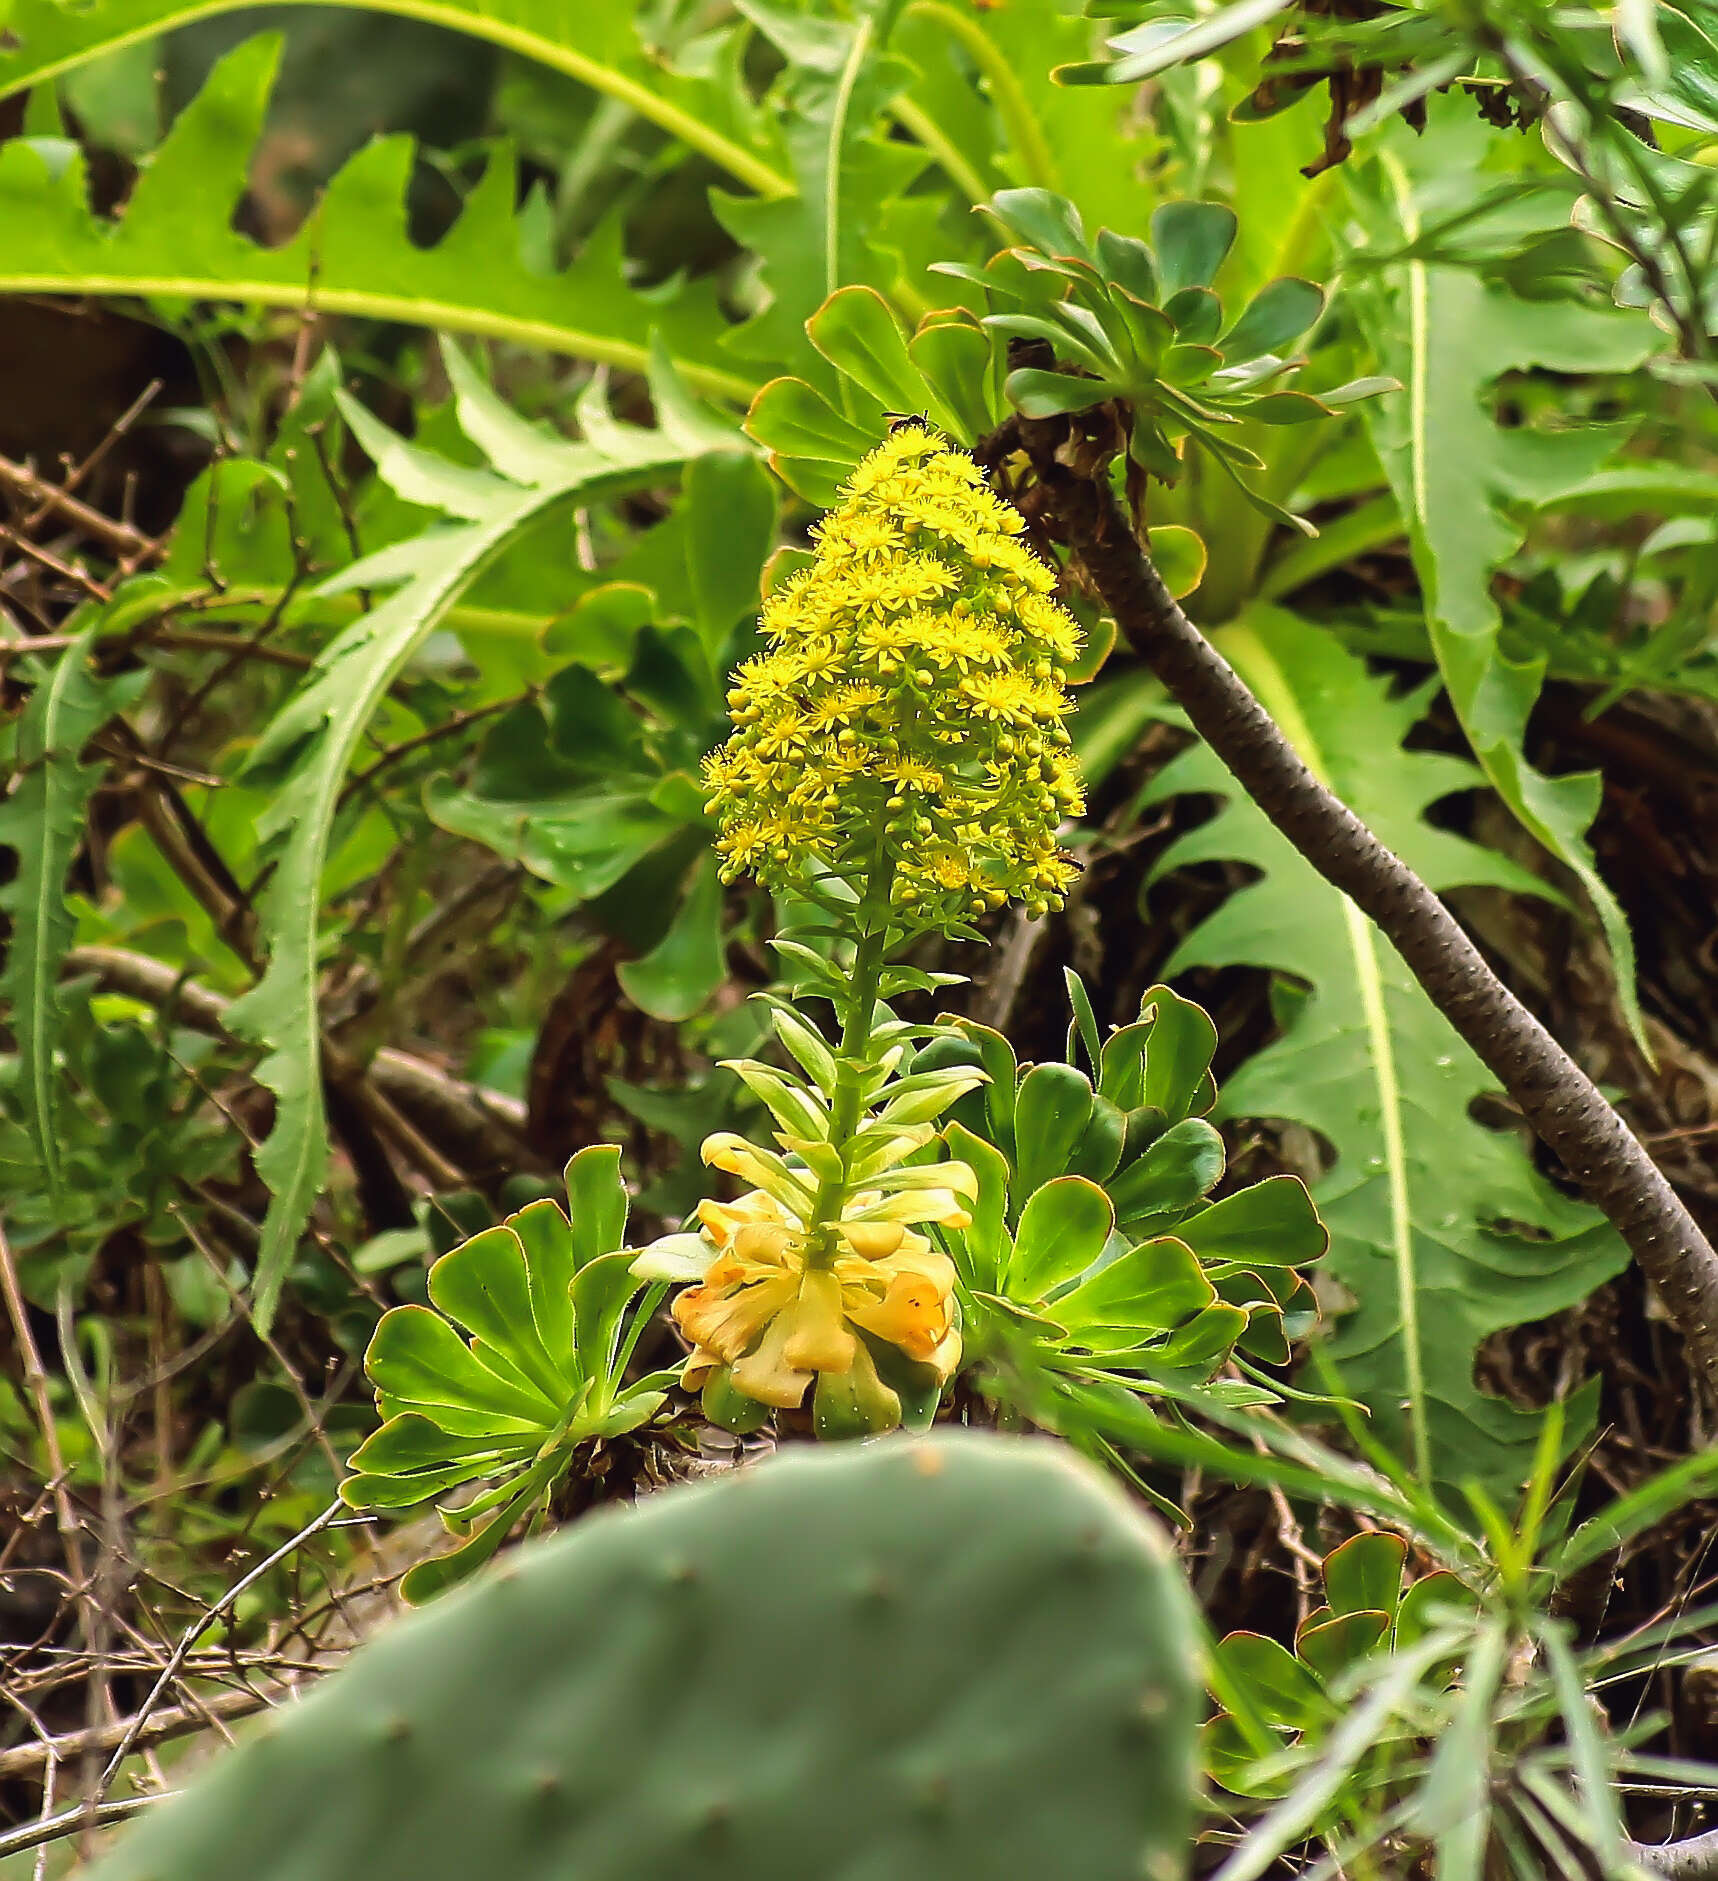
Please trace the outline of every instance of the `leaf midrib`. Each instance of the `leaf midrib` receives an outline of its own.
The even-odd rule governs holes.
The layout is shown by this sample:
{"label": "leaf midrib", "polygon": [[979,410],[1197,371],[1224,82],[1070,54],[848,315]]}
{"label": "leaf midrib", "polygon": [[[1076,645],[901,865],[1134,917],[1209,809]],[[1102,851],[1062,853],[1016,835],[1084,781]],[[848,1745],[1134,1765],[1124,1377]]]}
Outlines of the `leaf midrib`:
{"label": "leaf midrib", "polygon": [[[153,296],[228,300],[287,309],[339,313],[439,328],[556,351],[643,374],[651,361],[649,345],[605,338],[551,322],[528,320],[422,297],[320,287],[307,278],[303,284],[223,276],[103,275],[71,267],[64,273],[9,274],[0,259],[0,293],[76,293],[139,297]],[[675,369],[688,384],[716,396],[749,403],[759,383],[720,368],[676,360]]]}
{"label": "leaf midrib", "polygon": [[[363,8],[417,19],[489,41],[567,75],[611,97],[702,154],[766,199],[795,195],[793,182],[767,162],[629,76],[550,39],[451,4],[436,4],[434,0],[363,0]],[[95,58],[200,19],[265,4],[265,0],[203,0],[174,11],[169,19],[154,19],[135,30],[116,34],[57,60],[30,67],[22,76],[10,78],[0,58],[0,98],[24,86],[44,83]],[[311,4],[344,5],[353,0],[311,0]]]}
{"label": "leaf midrib", "polygon": [[[1370,1049],[1369,1060],[1378,1097],[1391,1225],[1391,1251],[1396,1272],[1409,1423],[1415,1466],[1422,1480],[1431,1480],[1431,1453],[1407,1163],[1402,1094],[1386,1003],[1377,929],[1349,897],[1342,894],[1342,908]],[[1223,651],[1240,670],[1321,786],[1333,790],[1323,753],[1305,717],[1287,675],[1252,628],[1238,624],[1222,630]]]}

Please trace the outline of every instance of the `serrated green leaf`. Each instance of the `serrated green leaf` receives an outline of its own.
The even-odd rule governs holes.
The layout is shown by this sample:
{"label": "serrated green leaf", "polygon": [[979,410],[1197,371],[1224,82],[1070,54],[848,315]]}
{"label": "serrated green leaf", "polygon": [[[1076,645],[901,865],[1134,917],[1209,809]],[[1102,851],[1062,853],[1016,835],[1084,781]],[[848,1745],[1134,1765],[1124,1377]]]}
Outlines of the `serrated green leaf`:
{"label": "serrated green leaf", "polygon": [[[1544,500],[1553,489],[1576,490],[1614,451],[1615,433],[1604,427],[1570,427],[1554,435],[1499,426],[1491,411],[1492,387],[1504,375],[1541,366],[1564,372],[1620,371],[1639,364],[1655,343],[1647,319],[1568,301],[1525,301],[1470,269],[1411,260],[1369,278],[1353,301],[1378,364],[1406,387],[1403,397],[1368,403],[1365,419],[1401,509],[1424,596],[1432,646],[1457,715],[1488,780],[1523,826],[1579,879],[1599,917],[1612,956],[1621,1002],[1641,1049],[1649,1051],[1636,995],[1634,947],[1622,909],[1598,872],[1585,834],[1599,806],[1598,774],[1550,776],[1532,767],[1523,752],[1527,720],[1542,687],[1544,661],[1513,662],[1500,649],[1501,614],[1491,591],[1494,574],[1519,548],[1525,531],[1505,508],[1513,500]],[[1424,207],[1472,143],[1443,124],[1407,165],[1395,152],[1384,160],[1389,189],[1377,207],[1395,239],[1416,240]]]}
{"label": "serrated green leaf", "polygon": [[[524,486],[500,479],[492,505],[457,528],[438,524],[391,553],[405,584],[332,641],[320,654],[312,674],[263,734],[249,764],[277,779],[273,804],[258,825],[258,839],[271,848],[277,865],[259,905],[259,933],[269,961],[261,982],[231,1007],[228,1023],[267,1049],[257,1076],[276,1095],[276,1121],[255,1162],[272,1195],[258,1259],[253,1310],[261,1327],[269,1324],[293,1249],[321,1189],[327,1152],[320,1074],[321,1042],[317,1008],[318,914],[337,801],[353,756],[381,699],[455,601],[524,532],[556,513],[676,476],[686,461],[733,435],[685,407],[684,395],[660,357],[652,371],[664,430],[649,431],[606,421],[600,441],[566,445],[557,477],[544,459],[541,482]],[[405,461],[388,448],[386,467],[401,475]]]}
{"label": "serrated green leaf", "polygon": [[918,0],[905,9],[890,43],[916,66],[917,74],[903,101],[902,123],[937,155],[951,179],[977,204],[987,200],[998,183],[1012,182],[1079,197],[1088,226],[1141,234],[1149,196],[1137,186],[1138,164],[1150,145],[1151,130],[1125,97],[1097,100],[1064,90],[1050,77],[1053,65],[1082,56],[1092,43],[1090,25],[1061,0],[1009,0],[1007,5],[975,7],[962,0]]}
{"label": "serrated green leaf", "polygon": [[0,1002],[15,1040],[21,1117],[51,1197],[58,1197],[62,1186],[56,1053],[62,1018],[59,972],[74,935],[75,921],[63,895],[66,876],[83,834],[83,813],[104,766],[82,764],[84,747],[111,715],[136,699],[147,673],[100,679],[88,664],[104,622],[97,616],[50,666],[12,669],[34,683],[30,698],[17,722],[13,784],[0,809],[0,845],[16,852],[10,879],[0,885],[0,906],[9,927],[0,966]]}
{"label": "serrated green leaf", "polygon": [[[493,42],[591,86],[710,158],[718,167],[764,195],[785,194],[791,186],[779,170],[767,123],[719,61],[706,57],[707,76],[684,73],[638,37],[633,10],[620,5],[580,7],[570,11],[547,0],[485,0],[433,4],[428,0],[386,0],[377,9],[450,27]],[[0,44],[0,97],[36,86],[108,53],[210,14],[242,10],[262,0],[101,0],[72,10],[49,0],[13,0],[6,13],[7,36]]]}
{"label": "serrated green leaf", "polygon": [[[1473,1352],[1493,1331],[1570,1306],[1626,1262],[1625,1249],[1598,1213],[1563,1196],[1541,1177],[1514,1138],[1485,1129],[1469,1113],[1475,1096],[1496,1087],[1376,930],[1291,847],[1201,745],[1173,762],[1151,787],[1152,799],[1191,789],[1225,797],[1224,812],[1171,846],[1163,866],[1213,859],[1241,860],[1263,872],[1188,937],[1166,968],[1247,963],[1292,975],[1312,988],[1280,1039],[1242,1066],[1223,1097],[1222,1115],[1285,1118],[1309,1125],[1334,1149],[1335,1163],[1312,1191],[1331,1236],[1330,1267],[1357,1306],[1331,1330],[1343,1386],[1368,1404],[1386,1441],[1405,1445],[1423,1476],[1448,1488],[1469,1475],[1511,1497],[1531,1467],[1539,1418],[1480,1391],[1473,1380]],[[1435,890],[1476,881],[1533,893],[1537,882],[1513,864],[1423,820],[1429,805],[1478,781],[1474,767],[1446,755],[1401,749],[1425,695],[1396,696],[1329,636],[1275,610],[1259,609],[1217,639],[1309,764]],[[1197,1244],[1198,1219],[1180,1231]]]}
{"label": "serrated green leaf", "polygon": [[[929,159],[922,147],[891,138],[887,112],[911,74],[911,67],[878,46],[873,21],[819,21],[830,47],[840,46],[839,63],[832,68],[824,57],[800,63],[801,47],[788,54],[797,63],[784,92],[787,156],[792,188],[771,198],[738,198],[717,190],[711,199],[719,220],[757,258],[767,304],[724,339],[733,356],[778,371],[788,368],[822,385],[830,376],[807,336],[806,322],[837,288],[861,283],[887,290],[899,269],[899,258],[879,246],[884,223]],[[749,11],[767,30],[780,16],[758,5]]]}
{"label": "serrated green leaf", "polygon": [[[635,370],[646,367],[652,330],[681,358],[688,380],[706,392],[745,399],[756,381],[723,361],[714,344],[724,325],[717,303],[700,287],[667,304],[626,285],[619,222],[599,224],[569,270],[545,274],[527,265],[515,214],[516,180],[511,156],[496,152],[451,231],[432,248],[414,244],[405,227],[406,190],[414,155],[409,137],[381,137],[368,145],[333,179],[315,212],[290,242],[265,249],[233,227],[274,74],[279,40],[261,35],[243,43],[221,61],[150,160],[117,223],[92,215],[81,155],[58,174],[27,139],[0,144],[0,218],[9,232],[0,260],[0,292],[154,296],[354,314],[512,340]],[[88,24],[117,25],[107,5],[73,11],[44,0],[23,0],[24,25],[12,24],[52,66],[57,45],[75,46]],[[0,52],[0,84],[15,82],[18,68]]]}

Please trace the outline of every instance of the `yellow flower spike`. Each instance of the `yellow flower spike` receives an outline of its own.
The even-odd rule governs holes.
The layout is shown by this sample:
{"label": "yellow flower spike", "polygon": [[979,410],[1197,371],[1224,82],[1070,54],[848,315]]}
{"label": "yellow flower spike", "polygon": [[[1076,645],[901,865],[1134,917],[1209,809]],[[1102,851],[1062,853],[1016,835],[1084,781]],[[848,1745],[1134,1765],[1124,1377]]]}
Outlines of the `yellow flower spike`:
{"label": "yellow flower spike", "polygon": [[840,1282],[831,1270],[816,1270],[802,1273],[798,1298],[781,1317],[792,1325],[783,1349],[787,1362],[806,1371],[846,1372],[853,1362],[857,1343],[855,1335],[843,1324],[843,1296]]}
{"label": "yellow flower spike", "polygon": [[749,1182],[773,1197],[787,1209],[803,1215],[811,1202],[812,1192],[802,1175],[790,1169],[781,1157],[734,1133],[722,1132],[707,1137],[701,1147],[701,1156],[705,1164]]}
{"label": "yellow flower spike", "polygon": [[1022,542],[1023,518],[989,489],[974,462],[925,428],[906,425],[857,466],[837,505],[815,529],[815,559],[769,595],[761,614],[767,649],[742,667],[733,694],[735,733],[704,767],[726,877],[749,871],[769,889],[792,890],[814,859],[842,871],[844,858],[873,857],[879,834],[894,880],[893,905],[918,929],[957,929],[1001,896],[1040,910],[1058,904],[1074,872],[1054,843],[1057,826],[1082,807],[1066,752],[1064,672],[1080,649],[1078,624],[1052,597],[1057,575]]}
{"label": "yellow flower spike", "polygon": [[1058,904],[1077,873],[1056,832],[1084,806],[1067,727],[1066,672],[1081,650],[1078,624],[1053,598],[1058,574],[1027,546],[1024,518],[990,489],[976,463],[922,426],[903,424],[856,468],[835,508],[814,528],[814,560],[773,589],[761,608],[764,649],[735,672],[729,699],[734,732],[705,762],[704,779],[724,882],[748,872],[770,890],[802,893],[841,923],[855,947],[843,990],[828,989],[840,1027],[799,1106],[771,1104],[785,1156],[724,1132],[704,1144],[704,1160],[752,1187],[738,1202],[700,1206],[701,1236],[679,1234],[659,1261],[677,1276],[697,1272],[700,1240],[711,1252],[704,1279],[677,1299],[673,1312],[691,1347],[685,1382],[711,1381],[710,1416],[727,1417],[737,1397],[780,1408],[801,1407],[815,1378],[814,1422],[825,1436],[890,1428],[904,1413],[927,1417],[961,1355],[953,1266],[914,1225],[969,1226],[977,1179],[966,1165],[909,1162],[937,1133],[929,1121],[970,1086],[918,1082],[901,1104],[914,1123],[886,1123],[903,1050],[901,1028],[879,1056],[873,1046],[887,959],[917,934],[960,934],[971,920],[1017,902],[1036,915]]}
{"label": "yellow flower spike", "polygon": [[[868,1430],[890,1427],[876,1420],[899,1398],[878,1378],[859,1332],[898,1348],[906,1359],[931,1366],[939,1380],[951,1375],[960,1353],[952,1263],[899,1221],[843,1219],[836,1225],[839,1250],[831,1267],[808,1267],[805,1226],[760,1191],[729,1204],[704,1202],[698,1211],[713,1258],[703,1281],[679,1293],[672,1314],[692,1349],[682,1371],[682,1385],[695,1389],[725,1366],[735,1391],[774,1408],[800,1408],[813,1380],[857,1374],[842,1386],[843,1402],[858,1393]],[[956,1200],[947,1190],[920,1190],[893,1200],[939,1211]]]}
{"label": "yellow flower spike", "polygon": [[946,1189],[922,1189],[904,1191],[869,1200],[864,1197],[849,1219],[863,1223],[937,1223],[960,1231],[972,1225],[972,1215],[959,1198]]}
{"label": "yellow flower spike", "polygon": [[954,1335],[949,1305],[954,1282],[953,1265],[945,1256],[928,1251],[919,1255],[904,1254],[875,1265],[883,1283],[882,1298],[849,1304],[848,1313],[854,1324],[901,1348],[912,1360],[936,1365],[945,1379],[958,1359],[958,1335]]}

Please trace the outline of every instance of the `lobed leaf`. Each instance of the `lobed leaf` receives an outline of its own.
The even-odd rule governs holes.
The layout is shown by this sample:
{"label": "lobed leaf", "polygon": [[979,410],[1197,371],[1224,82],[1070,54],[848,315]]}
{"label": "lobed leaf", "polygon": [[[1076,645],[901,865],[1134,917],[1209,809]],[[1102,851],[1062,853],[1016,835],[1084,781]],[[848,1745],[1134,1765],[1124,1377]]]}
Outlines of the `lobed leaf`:
{"label": "lobed leaf", "polygon": [[[585,416],[602,441],[565,444],[558,457],[536,460],[542,480],[526,485],[497,477],[485,504],[478,499],[483,486],[462,478],[456,487],[466,515],[461,526],[439,525],[386,553],[398,589],[325,646],[306,682],[268,727],[250,759],[250,769],[276,780],[275,802],[259,823],[258,839],[273,850],[276,867],[259,905],[260,937],[269,959],[263,979],[228,1012],[229,1024],[267,1049],[257,1077],[276,1095],[275,1125],[255,1160],[272,1196],[259,1252],[253,1311],[264,1329],[271,1321],[294,1245],[322,1189],[327,1150],[320,1072],[322,1047],[316,994],[321,887],[340,792],[367,725],[388,689],[460,596],[526,532],[550,516],[676,476],[692,457],[732,443],[732,434],[693,408],[660,354],[651,377],[664,427],[655,432]],[[379,471],[415,489],[424,473],[422,458],[372,420],[367,431],[380,454]],[[363,563],[340,580],[364,580]]]}
{"label": "lobed leaf", "polygon": [[[1552,434],[1501,426],[1491,411],[1492,388],[1502,376],[1542,366],[1560,372],[1610,372],[1638,365],[1654,345],[1647,319],[1569,301],[1526,300],[1468,268],[1409,259],[1390,271],[1374,271],[1356,288],[1354,306],[1378,364],[1408,388],[1404,397],[1368,403],[1367,424],[1408,528],[1434,653],[1458,718],[1489,783],[1532,836],[1577,876],[1600,918],[1629,1025],[1650,1057],[1635,988],[1635,949],[1622,909],[1597,869],[1585,834],[1598,808],[1600,780],[1596,773],[1552,777],[1534,768],[1524,753],[1527,720],[1543,684],[1544,661],[1512,662],[1499,646],[1502,617],[1492,590],[1493,577],[1524,540],[1511,506],[1577,493],[1613,453],[1617,434],[1608,427],[1571,426]],[[1474,143],[1445,123],[1407,166],[1392,158],[1374,213],[1390,244],[1415,241]]]}
{"label": "lobed leaf", "polygon": [[[409,137],[379,137],[347,162],[297,236],[280,247],[263,248],[233,226],[276,71],[279,38],[264,35],[245,41],[218,63],[195,100],[181,112],[116,223],[92,214],[82,153],[57,166],[28,138],[0,143],[0,220],[9,232],[0,259],[0,292],[163,297],[351,314],[503,339],[640,371],[649,364],[652,331],[682,362],[688,381],[706,392],[747,399],[756,381],[723,361],[713,344],[725,323],[708,289],[688,289],[668,303],[627,286],[619,221],[601,223],[569,269],[544,274],[527,264],[513,159],[504,149],[493,154],[452,230],[434,247],[414,244],[405,227],[405,200],[414,153]],[[69,44],[91,20],[113,25],[111,8],[64,9],[52,0],[24,0],[11,30],[39,47],[52,47],[63,25]],[[17,78],[0,52],[0,85]]]}
{"label": "lobed leaf", "polygon": [[13,783],[0,808],[0,845],[15,852],[9,879],[0,884],[0,911],[8,925],[0,968],[0,1003],[15,1041],[22,1120],[51,1198],[62,1188],[57,1053],[63,1014],[58,974],[74,937],[75,921],[63,895],[66,876],[84,834],[84,812],[104,766],[82,763],[84,748],[107,720],[137,697],[148,676],[145,672],[104,679],[91,669],[90,658],[105,624],[98,614],[45,670],[34,663],[12,670],[35,683],[17,723]]}
{"label": "lobed leaf", "polygon": [[[1566,1198],[1540,1176],[1516,1139],[1476,1123],[1469,1106],[1494,1084],[1375,929],[1309,866],[1199,745],[1172,762],[1147,791],[1151,801],[1190,790],[1224,798],[1221,814],[1171,845],[1160,868],[1219,858],[1244,862],[1262,873],[1185,939],[1166,969],[1248,963],[1291,976],[1310,990],[1287,1007],[1282,1037],[1242,1067],[1223,1096],[1221,1115],[1291,1119],[1315,1130],[1335,1156],[1311,1192],[1330,1235],[1329,1267],[1356,1306],[1333,1326],[1331,1347],[1343,1387],[1368,1404],[1384,1440],[1405,1445],[1421,1474],[1447,1491],[1470,1476],[1511,1498],[1531,1467],[1540,1419],[1477,1388],[1472,1355],[1490,1333],[1571,1305],[1625,1263],[1625,1249],[1597,1212]],[[1539,893],[1538,880],[1498,856],[1423,822],[1430,805],[1479,781],[1474,767],[1445,755],[1401,749],[1423,706],[1424,692],[1398,696],[1327,635],[1277,610],[1256,608],[1217,639],[1316,773],[1436,890],[1471,881]],[[1222,1202],[1178,1230],[1200,1253],[1222,1244],[1246,1264],[1269,1259],[1269,1219],[1247,1222],[1250,1191]],[[1282,1222],[1308,1246],[1319,1230],[1304,1197],[1278,1187]]]}

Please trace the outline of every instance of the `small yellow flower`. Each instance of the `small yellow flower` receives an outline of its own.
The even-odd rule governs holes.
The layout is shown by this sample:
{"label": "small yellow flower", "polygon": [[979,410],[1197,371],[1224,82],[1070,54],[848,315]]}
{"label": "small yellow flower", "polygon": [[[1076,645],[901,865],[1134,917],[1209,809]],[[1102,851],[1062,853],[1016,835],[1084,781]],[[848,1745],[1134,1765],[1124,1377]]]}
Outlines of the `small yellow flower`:
{"label": "small yellow flower", "polygon": [[888,760],[880,767],[881,773],[895,783],[899,788],[934,794],[939,793],[946,787],[947,779],[943,771],[919,758],[909,755],[902,755]]}

